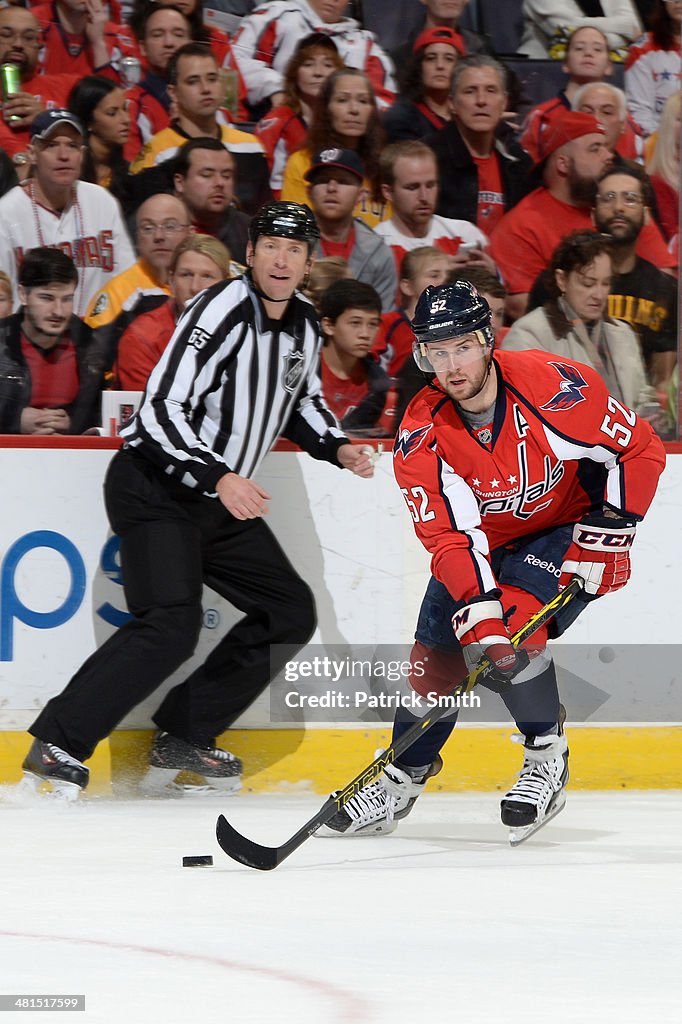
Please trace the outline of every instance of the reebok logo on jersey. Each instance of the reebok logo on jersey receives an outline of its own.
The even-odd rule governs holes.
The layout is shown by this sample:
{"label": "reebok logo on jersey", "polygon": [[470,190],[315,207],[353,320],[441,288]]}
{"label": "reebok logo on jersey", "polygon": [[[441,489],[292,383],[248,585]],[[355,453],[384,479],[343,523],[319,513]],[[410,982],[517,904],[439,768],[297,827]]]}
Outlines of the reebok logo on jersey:
{"label": "reebok logo on jersey", "polygon": [[420,427],[413,431],[405,429],[401,431],[396,437],[393,452],[395,457],[400,451],[404,461],[413,453],[418,450],[429,432],[433,426],[433,422],[424,427]]}
{"label": "reebok logo on jersey", "polygon": [[525,563],[532,566],[543,569],[558,578],[561,576],[561,572],[560,568],[556,567],[551,560],[543,560],[529,553],[524,559]]}
{"label": "reebok logo on jersey", "polygon": [[194,327],[191,332],[187,342],[188,346],[191,346],[198,350],[203,349],[211,339],[211,334],[199,327]]}
{"label": "reebok logo on jersey", "polygon": [[581,390],[589,386],[576,367],[562,363],[552,362],[548,365],[554,366],[562,379],[559,392],[552,397],[547,403],[541,406],[541,410],[556,411],[568,411],[586,399]]}

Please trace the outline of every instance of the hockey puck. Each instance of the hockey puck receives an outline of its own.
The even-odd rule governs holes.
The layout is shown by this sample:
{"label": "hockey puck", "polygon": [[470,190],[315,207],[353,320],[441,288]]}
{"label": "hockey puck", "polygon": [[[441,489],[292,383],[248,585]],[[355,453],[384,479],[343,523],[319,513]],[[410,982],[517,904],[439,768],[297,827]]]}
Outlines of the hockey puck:
{"label": "hockey puck", "polygon": [[205,856],[183,856],[183,867],[202,867],[213,866],[213,857],[209,855]]}

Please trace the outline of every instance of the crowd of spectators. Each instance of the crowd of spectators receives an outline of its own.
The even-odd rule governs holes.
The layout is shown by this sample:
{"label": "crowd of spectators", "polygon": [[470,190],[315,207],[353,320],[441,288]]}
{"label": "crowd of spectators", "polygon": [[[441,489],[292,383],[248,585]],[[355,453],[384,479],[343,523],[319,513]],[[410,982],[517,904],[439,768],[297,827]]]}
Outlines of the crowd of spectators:
{"label": "crowd of spectators", "polygon": [[550,61],[564,75],[528,100],[522,71],[480,29],[468,0],[413,0],[419,11],[397,46],[357,20],[363,6],[342,0],[232,0],[214,6],[236,13],[231,17],[198,0],[56,0],[51,4],[25,2],[0,7],[0,239],[0,431],[7,433],[80,433],[97,428],[102,389],[142,391],[185,306],[203,287],[244,272],[250,219],[272,196],[309,205],[321,234],[307,291],[320,316],[322,390],[345,429],[374,436],[392,436],[408,400],[424,382],[412,361],[410,318],[423,287],[458,278],[471,281],[493,306],[498,346],[539,348],[584,362],[600,371],[615,396],[647,417],[665,438],[677,437],[679,399],[669,397],[677,379],[680,156],[682,95],[681,0],[514,0],[523,25],[519,50],[540,76]]}

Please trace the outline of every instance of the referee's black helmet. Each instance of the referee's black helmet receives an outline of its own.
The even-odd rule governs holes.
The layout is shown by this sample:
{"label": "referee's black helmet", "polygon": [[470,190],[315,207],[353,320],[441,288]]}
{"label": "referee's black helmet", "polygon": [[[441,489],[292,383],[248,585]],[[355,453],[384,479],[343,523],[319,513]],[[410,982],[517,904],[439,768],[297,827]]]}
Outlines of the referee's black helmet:
{"label": "referee's black helmet", "polygon": [[311,252],[320,237],[320,231],[312,211],[306,205],[285,201],[275,201],[264,205],[251,221],[249,232],[251,242],[255,246],[258,239],[261,235],[287,238],[302,241],[307,243]]}

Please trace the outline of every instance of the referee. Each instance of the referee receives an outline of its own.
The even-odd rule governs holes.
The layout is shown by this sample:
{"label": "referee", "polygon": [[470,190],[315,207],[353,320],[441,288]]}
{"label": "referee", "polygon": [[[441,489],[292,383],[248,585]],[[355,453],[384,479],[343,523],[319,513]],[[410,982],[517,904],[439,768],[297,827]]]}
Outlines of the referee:
{"label": "referee", "polygon": [[231,725],[264,688],[281,665],[271,661],[271,645],[285,645],[281,663],[307,642],[316,624],[314,599],[262,519],[270,496],[251,479],[280,434],[315,456],[367,478],[374,472],[367,453],[349,443],[321,396],[318,372],[320,340],[313,306],[295,292],[309,271],[319,231],[310,209],[294,203],[276,202],[265,206],[252,221],[245,276],[207,288],[187,309],[150,380],[139,413],[123,434],[126,444],[111,462],[104,486],[106,510],[113,530],[120,538],[125,595],[132,618],[82,665],[61,694],[50,700],[28,731],[36,737],[24,762],[27,780],[46,780],[73,799],[88,784],[89,770],[83,763],[118,723],[194,653],[202,622],[202,589],[204,582],[245,614],[196,671],[168,693],[153,718],[158,728],[151,751],[147,791],[167,785],[181,769],[196,772],[223,789],[239,789],[241,764],[233,754],[215,747],[216,737]]}

